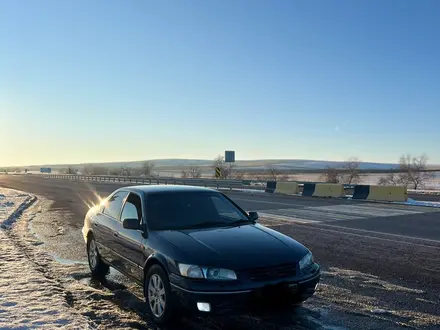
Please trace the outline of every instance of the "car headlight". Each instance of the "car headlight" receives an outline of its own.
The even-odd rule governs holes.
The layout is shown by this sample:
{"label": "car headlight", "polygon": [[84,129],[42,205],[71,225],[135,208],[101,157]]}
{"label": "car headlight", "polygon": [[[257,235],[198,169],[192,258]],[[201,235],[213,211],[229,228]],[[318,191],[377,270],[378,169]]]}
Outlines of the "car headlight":
{"label": "car headlight", "polygon": [[311,252],[309,252],[300,260],[299,265],[300,269],[302,270],[308,267],[313,264],[314,260],[313,261],[313,256]]}
{"label": "car headlight", "polygon": [[207,268],[206,273],[206,277],[207,279],[220,280],[236,280],[237,278],[236,274],[234,271],[226,269],[218,268]]}
{"label": "car headlight", "polygon": [[200,279],[204,278],[204,275],[202,270],[199,266],[183,264],[179,264],[179,270],[181,275],[187,277],[191,278]]}
{"label": "car headlight", "polygon": [[219,280],[236,280],[237,278],[236,273],[231,270],[221,268],[207,267],[202,267],[194,265],[182,264],[178,264],[179,270],[181,275],[190,278],[198,279]]}

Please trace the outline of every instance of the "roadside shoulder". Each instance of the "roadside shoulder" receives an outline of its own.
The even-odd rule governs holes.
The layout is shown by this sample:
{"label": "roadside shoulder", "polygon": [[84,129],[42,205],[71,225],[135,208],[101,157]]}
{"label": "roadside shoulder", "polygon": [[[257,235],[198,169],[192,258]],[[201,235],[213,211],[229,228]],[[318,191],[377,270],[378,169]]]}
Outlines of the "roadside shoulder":
{"label": "roadside shoulder", "polygon": [[25,328],[51,328],[86,329],[91,328],[90,321],[70,308],[63,291],[58,285],[56,281],[44,276],[25,252],[20,249],[8,235],[8,229],[24,210],[36,200],[35,196],[13,190],[0,188],[0,233],[0,253],[2,257],[0,261],[0,309],[1,313],[0,324],[0,329]]}

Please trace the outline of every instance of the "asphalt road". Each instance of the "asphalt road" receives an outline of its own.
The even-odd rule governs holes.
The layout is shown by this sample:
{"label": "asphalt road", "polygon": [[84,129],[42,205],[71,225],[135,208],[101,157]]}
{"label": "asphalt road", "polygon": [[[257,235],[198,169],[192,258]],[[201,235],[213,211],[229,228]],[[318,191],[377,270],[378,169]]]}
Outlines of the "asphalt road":
{"label": "asphalt road", "polygon": [[[440,328],[440,320],[435,316],[440,314],[440,209],[333,199],[324,199],[235,192],[226,193],[245,209],[259,211],[263,223],[296,239],[311,249],[324,271],[322,291],[315,304],[328,309],[330,314],[322,318],[330,320],[333,325],[351,328],[393,328],[402,325],[417,328]],[[0,186],[29,192],[53,201],[51,212],[66,212],[71,215],[65,218],[66,225],[79,230],[88,207],[120,186],[116,184],[85,183],[43,178],[32,176],[0,176]],[[83,251],[82,242],[72,242],[75,246],[67,257],[77,259],[76,249]]]}

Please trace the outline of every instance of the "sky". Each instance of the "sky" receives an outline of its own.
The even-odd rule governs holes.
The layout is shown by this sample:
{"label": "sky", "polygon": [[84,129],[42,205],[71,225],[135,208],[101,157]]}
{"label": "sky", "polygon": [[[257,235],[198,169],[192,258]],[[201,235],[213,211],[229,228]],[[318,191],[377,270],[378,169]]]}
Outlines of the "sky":
{"label": "sky", "polygon": [[5,0],[0,2],[0,166],[142,160],[164,158],[185,158],[212,159],[226,150],[236,150],[236,159],[297,159],[344,160],[355,156],[363,161],[396,162],[403,153],[428,154],[431,163],[440,164],[440,1],[376,0],[358,1],[228,0],[216,1],[194,0],[130,0],[74,0]]}

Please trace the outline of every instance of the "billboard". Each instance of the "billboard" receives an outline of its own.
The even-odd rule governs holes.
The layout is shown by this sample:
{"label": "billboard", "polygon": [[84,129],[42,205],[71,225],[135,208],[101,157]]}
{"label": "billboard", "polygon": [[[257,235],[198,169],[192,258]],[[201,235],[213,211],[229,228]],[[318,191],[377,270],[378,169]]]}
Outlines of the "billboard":
{"label": "billboard", "polygon": [[235,162],[235,151],[225,151],[225,162],[226,162],[230,163]]}
{"label": "billboard", "polygon": [[51,173],[51,168],[40,168],[40,172],[43,173]]}

